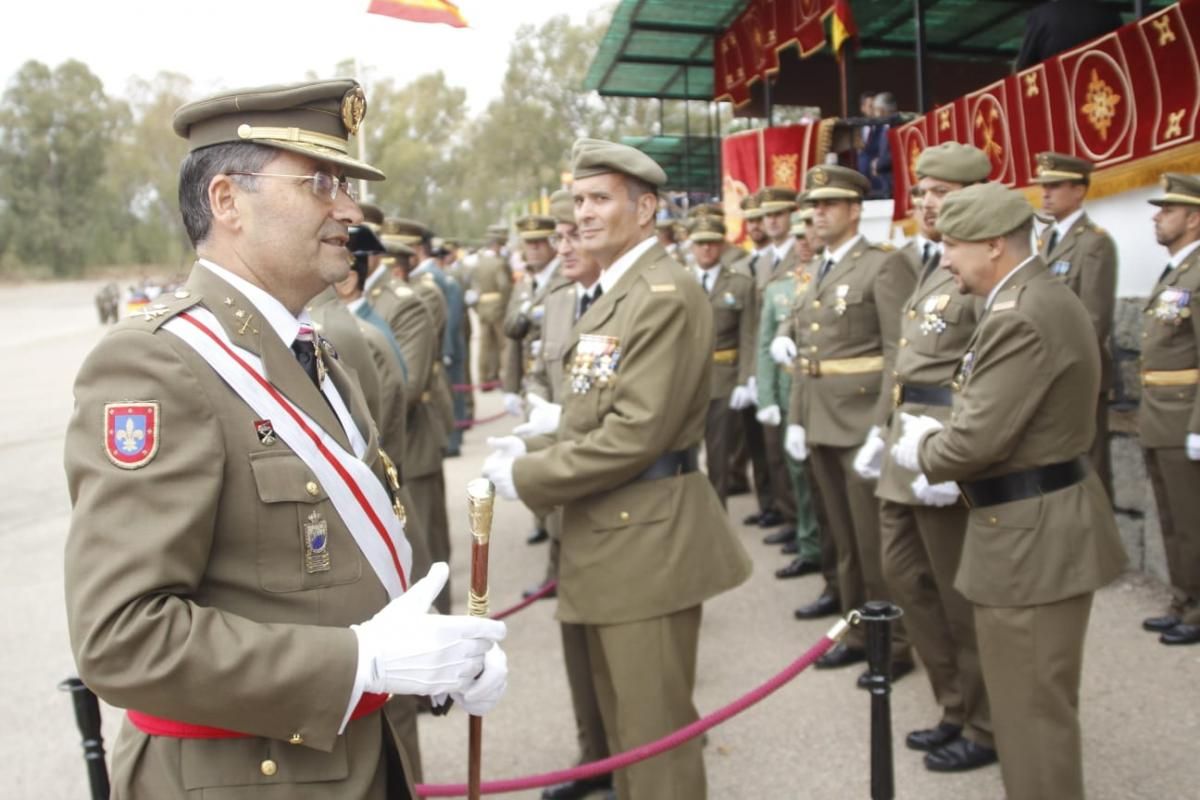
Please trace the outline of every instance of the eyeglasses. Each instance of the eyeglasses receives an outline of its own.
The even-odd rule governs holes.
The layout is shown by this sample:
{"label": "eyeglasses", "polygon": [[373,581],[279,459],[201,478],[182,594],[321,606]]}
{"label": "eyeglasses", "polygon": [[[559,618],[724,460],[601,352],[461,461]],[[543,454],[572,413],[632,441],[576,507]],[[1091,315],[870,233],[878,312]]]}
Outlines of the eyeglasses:
{"label": "eyeglasses", "polygon": [[319,197],[327,197],[331,202],[336,201],[338,190],[342,191],[353,201],[357,201],[357,191],[346,176],[339,177],[323,171],[317,171],[310,175],[298,175],[274,173],[252,172],[239,172],[225,173],[231,175],[240,175],[258,177],[273,177],[288,178],[305,181],[311,181],[313,194]]}
{"label": "eyeglasses", "polygon": [[556,233],[547,238],[551,247],[557,249],[564,241],[576,246],[579,243],[581,238],[577,229],[567,235]]}

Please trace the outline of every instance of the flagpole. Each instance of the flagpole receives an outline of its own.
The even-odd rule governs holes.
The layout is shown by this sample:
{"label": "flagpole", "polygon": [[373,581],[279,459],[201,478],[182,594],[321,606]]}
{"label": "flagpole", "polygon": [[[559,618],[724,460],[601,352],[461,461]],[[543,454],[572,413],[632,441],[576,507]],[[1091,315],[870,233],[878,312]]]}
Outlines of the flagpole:
{"label": "flagpole", "polygon": [[[366,163],[366,144],[365,127],[361,127],[356,136],[357,154],[359,161]],[[365,178],[359,178],[359,197],[362,202],[370,202],[369,183]],[[366,93],[366,87],[362,75],[362,68],[357,54],[354,58],[354,69],[355,79]]]}

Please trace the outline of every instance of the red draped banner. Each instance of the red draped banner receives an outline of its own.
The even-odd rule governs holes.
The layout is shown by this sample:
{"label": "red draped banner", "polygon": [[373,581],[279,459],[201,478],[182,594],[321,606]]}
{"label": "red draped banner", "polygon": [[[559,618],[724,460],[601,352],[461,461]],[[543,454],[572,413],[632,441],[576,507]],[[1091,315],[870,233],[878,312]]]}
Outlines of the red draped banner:
{"label": "red draped banner", "polygon": [[750,0],[746,8],[714,43],[714,100],[728,100],[738,107],[749,101],[751,84],[779,71],[779,51],[796,44],[802,57],[807,57],[826,45],[825,17],[833,11],[835,0]]}
{"label": "red draped banner", "polygon": [[991,178],[1018,189],[1029,186],[1035,174],[1037,153],[1049,150],[1074,155],[1094,162],[1091,197],[1107,196],[1156,182],[1163,171],[1195,171],[1200,169],[1200,144],[1196,122],[1200,107],[1200,62],[1196,56],[1200,37],[1200,0],[1183,1],[935,109],[915,121],[889,131],[894,166],[895,220],[909,216],[916,159],[926,147],[949,141],[968,143],[985,150],[992,162]]}

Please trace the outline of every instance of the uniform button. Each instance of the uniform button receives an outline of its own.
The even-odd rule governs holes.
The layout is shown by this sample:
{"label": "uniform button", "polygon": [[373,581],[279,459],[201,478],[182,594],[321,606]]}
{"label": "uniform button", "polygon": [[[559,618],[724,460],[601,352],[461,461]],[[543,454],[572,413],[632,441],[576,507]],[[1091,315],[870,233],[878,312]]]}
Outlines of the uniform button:
{"label": "uniform button", "polygon": [[811,353],[817,353],[818,351],[818,346],[814,345],[809,348]]}
{"label": "uniform button", "polygon": [[261,762],[260,769],[263,775],[268,777],[273,776],[277,773],[277,763],[270,759],[268,759]]}
{"label": "uniform button", "polygon": [[818,300],[814,300],[812,304],[812,308],[819,309],[821,306],[821,302]]}
{"label": "uniform button", "polygon": [[866,388],[861,386],[859,387],[858,388],[858,393],[861,394],[865,394],[866,392]]}
{"label": "uniform button", "polygon": [[813,331],[819,331],[820,329],[820,324],[815,322],[810,325],[810,329]]}
{"label": "uniform button", "polygon": [[628,511],[623,511],[619,513],[619,517],[622,522],[626,522],[630,520],[630,515]]}
{"label": "uniform button", "polygon": [[310,496],[318,496],[320,489],[317,483],[312,481],[306,482],[305,488],[307,492]]}
{"label": "uniform button", "polygon": [[899,339],[898,343],[900,347],[904,347],[908,345],[908,341],[907,339],[903,337]]}
{"label": "uniform button", "polygon": [[299,745],[303,744],[304,740],[302,735],[298,732],[293,734],[292,735],[289,740],[289,743],[295,745]]}
{"label": "uniform button", "polygon": [[175,297],[179,299],[184,299],[190,296],[190,292],[185,289],[178,289],[174,294]]}
{"label": "uniform button", "polygon": [[990,524],[997,524],[998,522],[998,518],[994,516],[989,516],[988,520]]}
{"label": "uniform button", "polygon": [[910,309],[907,313],[908,318],[911,319],[915,319],[917,315],[915,311],[916,310]]}

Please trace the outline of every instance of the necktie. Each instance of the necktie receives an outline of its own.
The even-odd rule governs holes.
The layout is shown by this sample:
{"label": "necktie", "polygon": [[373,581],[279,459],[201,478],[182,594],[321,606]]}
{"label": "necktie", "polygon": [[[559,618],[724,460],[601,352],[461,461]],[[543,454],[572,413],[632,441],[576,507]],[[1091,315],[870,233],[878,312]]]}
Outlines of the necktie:
{"label": "necktie", "polygon": [[585,292],[581,299],[580,306],[580,318],[584,315],[590,306],[594,304],[602,294],[602,289],[598,283],[592,292]]}
{"label": "necktie", "polygon": [[1158,279],[1157,283],[1161,284],[1166,280],[1170,273],[1172,269],[1172,265],[1169,261],[1168,263],[1160,275]]}
{"label": "necktie", "polygon": [[759,258],[759,254],[755,253],[750,259],[748,264],[748,268],[750,272],[752,277],[756,277],[756,265]]}
{"label": "necktie", "polygon": [[1054,251],[1059,239],[1058,228],[1055,226],[1051,234],[1048,247],[1045,253],[1048,255]]}
{"label": "necktie", "polygon": [[936,269],[940,262],[940,250],[927,243],[926,246],[928,249],[925,261],[925,265],[922,277],[922,282],[928,278]]}
{"label": "necktie", "polygon": [[834,262],[832,258],[826,258],[819,271],[818,278],[819,283],[828,273],[832,269]]}
{"label": "necktie", "polygon": [[932,248],[932,243],[928,241],[924,243],[922,251],[922,265],[928,266],[930,255]]}
{"label": "necktie", "polygon": [[301,326],[296,338],[291,347],[295,354],[298,362],[308,375],[314,384],[319,388],[319,384],[315,346],[313,340],[313,328],[306,326]]}
{"label": "necktie", "polygon": [[706,295],[709,291],[709,279],[710,275],[707,271],[702,274],[702,287]]}

